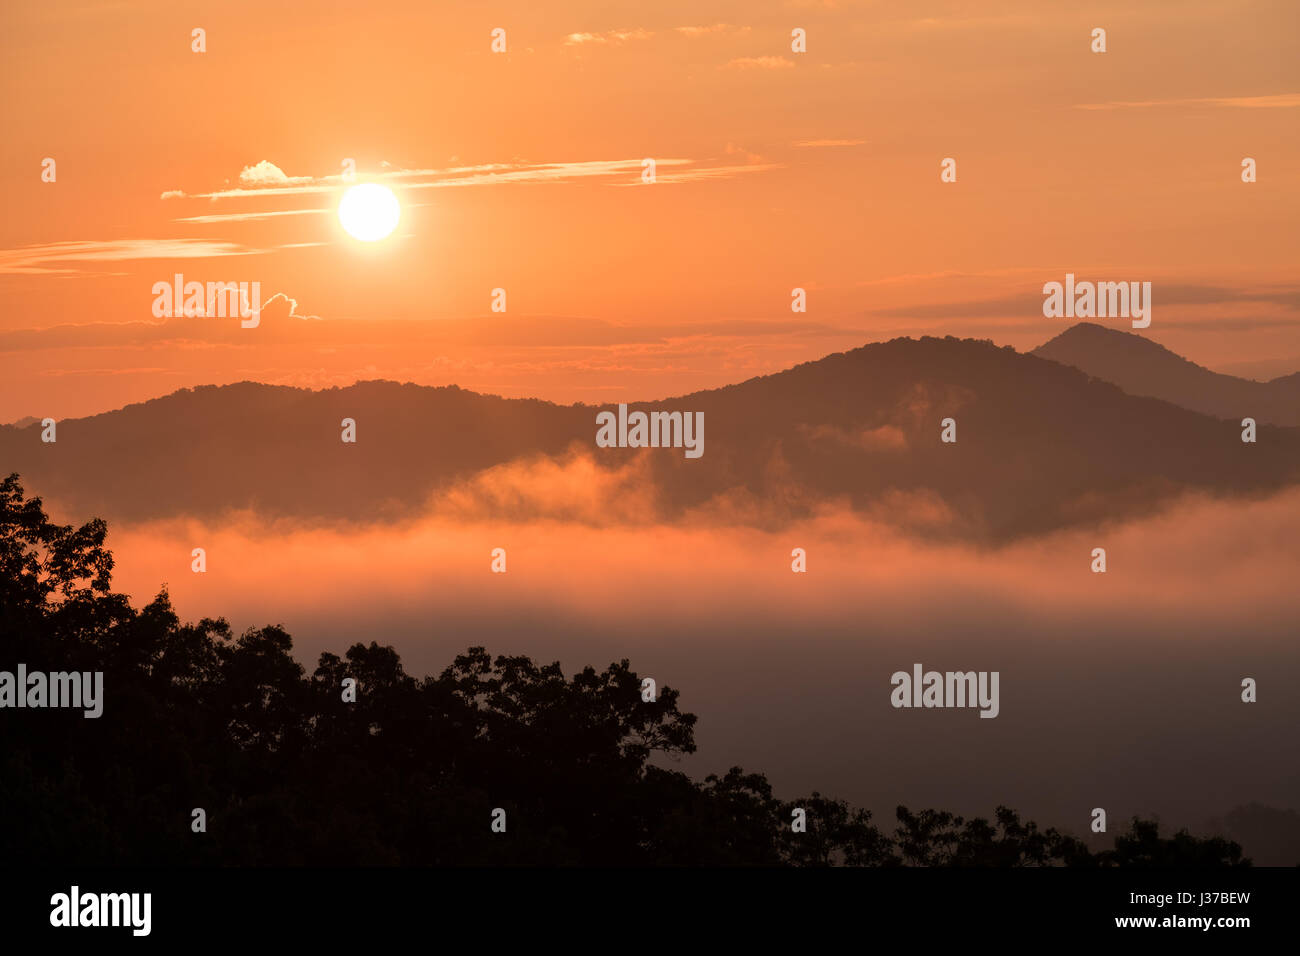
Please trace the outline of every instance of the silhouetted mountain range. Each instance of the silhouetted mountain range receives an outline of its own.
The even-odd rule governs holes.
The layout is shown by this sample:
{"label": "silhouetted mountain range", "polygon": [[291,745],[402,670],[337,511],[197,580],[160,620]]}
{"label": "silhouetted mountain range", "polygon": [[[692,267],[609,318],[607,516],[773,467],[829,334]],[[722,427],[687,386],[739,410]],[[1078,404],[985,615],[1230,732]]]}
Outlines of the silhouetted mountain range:
{"label": "silhouetted mountain range", "polygon": [[[984,341],[925,337],[872,344],[738,384],[630,408],[705,413],[704,457],[688,460],[681,448],[596,448],[596,407],[499,398],[458,389],[374,381],[318,391],[250,383],[194,388],[104,414],[58,423],[58,443],[42,444],[39,427],[0,427],[0,472],[16,471],[55,506],[111,519],[214,515],[246,507],[269,517],[358,520],[399,519],[422,511],[431,495],[498,465],[585,453],[608,469],[635,463],[644,470],[625,485],[669,521],[720,503],[735,520],[768,526],[801,517],[828,503],[841,503],[919,533],[993,541],[1127,516],[1165,504],[1184,489],[1226,494],[1266,493],[1300,481],[1300,429],[1260,426],[1257,444],[1244,444],[1239,424],[1124,391],[1074,368]],[[548,512],[544,501],[492,514],[505,520]],[[941,421],[951,416],[957,423],[957,443],[941,443]],[[343,418],[357,421],[357,444],[339,440]]]}
{"label": "silhouetted mountain range", "polygon": [[1078,323],[1030,353],[1081,369],[1092,376],[1119,386],[1129,394],[1160,398],[1192,410],[1227,419],[1254,418],[1257,422],[1300,427],[1300,372],[1262,382],[1217,373],[1195,364],[1141,335],[1102,327],[1093,323]]}

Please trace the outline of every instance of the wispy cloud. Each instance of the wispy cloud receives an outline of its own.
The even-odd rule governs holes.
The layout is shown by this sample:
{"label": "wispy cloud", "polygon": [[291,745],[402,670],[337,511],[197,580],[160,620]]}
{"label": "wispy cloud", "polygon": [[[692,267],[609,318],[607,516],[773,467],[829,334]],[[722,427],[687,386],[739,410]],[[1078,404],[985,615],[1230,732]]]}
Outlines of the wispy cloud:
{"label": "wispy cloud", "polygon": [[[357,181],[391,182],[406,190],[488,185],[543,183],[569,183],[587,180],[623,178],[626,182],[613,184],[639,183],[643,157],[625,159],[544,163],[497,163],[440,168],[386,169],[373,173],[357,174]],[[340,173],[317,177],[285,177],[286,185],[240,186],[193,194],[169,189],[161,198],[170,200],[180,198],[215,200],[319,194],[335,192],[349,184]],[[658,169],[682,167],[676,180],[718,178],[759,167],[738,167],[730,164],[711,166],[709,162],[675,157],[654,157]],[[180,219],[175,221],[208,223],[286,215],[300,215],[329,212],[321,208],[233,214],[208,214]]]}
{"label": "wispy cloud", "polygon": [[260,254],[264,251],[225,241],[202,239],[180,238],[176,239],[133,239],[65,241],[0,250],[0,274],[74,274],[84,272],[80,269],[48,267],[52,263],[125,261],[130,260],[203,258]]}
{"label": "wispy cloud", "polygon": [[976,30],[987,31],[1006,27],[1016,24],[1030,24],[1038,22],[1033,14],[1017,14],[1007,13],[998,15],[926,17],[900,21],[899,26],[906,30],[925,31],[953,31]]}
{"label": "wispy cloud", "polygon": [[[776,163],[753,163],[755,164],[723,166],[684,170],[676,172],[656,173],[656,183],[682,183],[716,179],[725,179],[748,173],[761,172],[781,168],[782,164]],[[614,185],[625,186],[640,185],[638,183],[625,182]]]}
{"label": "wispy cloud", "polygon": [[759,164],[764,162],[764,157],[732,142],[728,142],[725,149],[725,154],[729,156],[742,158],[748,164]]}
{"label": "wispy cloud", "polygon": [[867,140],[857,139],[820,139],[798,142],[792,145],[801,148],[819,148],[842,147],[851,147],[865,144]]}
{"label": "wispy cloud", "polygon": [[565,40],[565,44],[569,46],[619,44],[632,40],[643,40],[652,37],[653,33],[642,28],[613,30],[598,33],[573,33],[568,35]]}
{"label": "wispy cloud", "polygon": [[762,70],[793,68],[795,64],[789,58],[774,56],[763,56],[759,57],[743,57],[733,59],[726,64],[724,68],[735,69],[764,69]]}
{"label": "wispy cloud", "polygon": [[1039,276],[1052,273],[1055,267],[1051,265],[1020,266],[972,271],[948,270],[920,273],[906,273],[861,280],[851,284],[858,287],[937,280],[957,280],[999,278],[1024,275]]}
{"label": "wispy cloud", "polygon": [[326,214],[334,211],[326,208],[288,210],[220,214],[213,214],[190,217],[185,217],[171,220],[180,223],[198,223],[207,224],[221,222],[246,221],[259,220],[276,217],[300,215]]}
{"label": "wispy cloud", "polygon": [[[358,172],[354,178],[345,179],[341,173],[321,176],[290,176],[267,159],[243,168],[238,178],[240,185],[192,194],[175,188],[161,193],[161,200],[222,200],[279,198],[338,193],[355,181],[386,182],[404,191],[489,185],[573,183],[604,180],[605,185],[623,186],[642,185],[643,157],[624,159],[542,163],[514,162],[394,170],[386,161],[374,172]],[[654,157],[657,183],[683,183],[722,179],[779,168],[781,164],[765,162],[763,157],[728,142],[723,157],[703,161],[676,157]],[[264,220],[273,218],[330,214],[333,209],[316,206],[302,209],[264,209],[225,213],[208,212],[172,219],[176,223],[205,225]],[[202,240],[122,240],[107,251],[117,250],[117,258],[148,258],[173,256],[125,254],[128,250],[156,245],[164,253]],[[38,268],[43,255],[21,256],[13,249],[11,263],[0,250],[0,273],[75,271]],[[196,252],[191,255],[246,254],[253,251],[229,243],[217,245],[242,252]],[[78,243],[37,248],[79,253]],[[275,246],[279,249],[303,247],[314,243]]]}
{"label": "wispy cloud", "polygon": [[[489,166],[463,168],[450,175],[443,175],[441,171],[434,170],[426,171],[435,178],[428,181],[407,184],[406,188],[432,188],[513,183],[555,183],[614,176],[640,176],[643,158],[534,164],[497,164]],[[692,166],[693,160],[679,158],[656,158],[656,166]]]}
{"label": "wispy cloud", "polygon": [[1140,101],[1116,101],[1088,104],[1076,104],[1075,109],[1094,110],[1110,110],[1180,106],[1208,106],[1246,108],[1287,108],[1300,106],[1300,93],[1286,93],[1282,94],[1236,97],[1219,97],[1172,99]]}
{"label": "wispy cloud", "polygon": [[674,28],[675,32],[692,39],[710,35],[725,33],[745,33],[749,31],[749,27],[739,27],[724,23],[717,23],[707,26],[681,26]]}

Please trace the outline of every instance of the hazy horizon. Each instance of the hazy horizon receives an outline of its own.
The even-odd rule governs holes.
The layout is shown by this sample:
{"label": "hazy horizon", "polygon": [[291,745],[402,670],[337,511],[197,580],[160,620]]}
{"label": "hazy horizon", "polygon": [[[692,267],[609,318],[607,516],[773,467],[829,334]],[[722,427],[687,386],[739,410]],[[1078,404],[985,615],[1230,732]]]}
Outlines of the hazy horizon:
{"label": "hazy horizon", "polygon": [[[734,377],[706,383],[688,393],[625,395],[609,398],[597,396],[562,401],[539,394],[509,394],[472,388],[458,381],[429,384],[428,387],[454,387],[492,397],[534,399],[561,405],[581,404],[595,408],[611,406],[618,403],[643,403],[676,399],[697,392],[717,389],[785,371],[789,364],[746,373],[743,377]],[[167,392],[151,394],[116,405],[86,408],[61,414],[58,418],[80,418],[91,417],[167,396],[188,389],[248,383],[282,385],[314,391],[344,388],[376,381],[395,381],[401,384],[427,384],[378,376],[324,384],[293,384],[248,378],[225,381],[201,381],[180,385]],[[1293,358],[1273,358],[1241,363],[1232,363],[1230,367],[1221,369],[1194,359],[1186,354],[1180,356],[1209,371],[1263,385],[1300,372],[1300,354]],[[913,335],[902,335],[859,342],[828,352],[809,356],[801,361],[816,361],[827,356],[900,338],[944,337],[940,329]],[[1062,332],[1081,324],[1098,324],[1082,320],[1049,335],[1040,343],[1016,350],[1029,354],[1056,339]],[[23,415],[9,420],[0,421],[0,425],[35,424],[49,413]],[[967,338],[988,340],[999,346],[1010,346],[996,337],[961,336]],[[1251,369],[1274,368],[1275,374],[1247,374]],[[1132,334],[1126,329],[1118,329],[1125,334]]]}

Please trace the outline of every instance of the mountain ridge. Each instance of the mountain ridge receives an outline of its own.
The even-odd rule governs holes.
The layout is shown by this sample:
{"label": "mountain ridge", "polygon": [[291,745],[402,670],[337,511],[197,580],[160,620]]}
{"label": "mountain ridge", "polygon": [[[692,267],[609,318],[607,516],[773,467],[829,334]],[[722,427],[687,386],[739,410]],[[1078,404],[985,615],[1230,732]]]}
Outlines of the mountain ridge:
{"label": "mountain ridge", "polygon": [[[764,526],[786,524],[834,503],[926,535],[995,541],[1118,519],[1168,503],[1187,491],[1233,495],[1270,493],[1300,481],[1300,429],[1261,425],[1257,444],[1242,444],[1239,427],[1153,397],[1135,396],[1078,368],[982,340],[946,336],[873,343],[730,385],[651,402],[628,402],[630,409],[705,413],[705,455],[688,461],[680,449],[597,449],[595,412],[612,406],[487,396],[460,388],[374,380],[316,390],[250,382],[190,388],[93,416],[59,422],[57,444],[42,444],[37,430],[0,427],[2,470],[20,472],[30,488],[73,512],[121,520],[216,516],[245,509],[274,518],[371,521],[408,519],[450,488],[468,486],[505,466],[543,461],[563,466],[581,456],[610,471],[635,467],[626,489],[646,496],[661,521],[693,520],[722,504]],[[510,511],[509,517],[552,517],[542,492],[529,488],[531,499]],[[340,441],[344,418],[357,422],[357,444]],[[957,422],[957,443],[939,440],[944,418]]]}

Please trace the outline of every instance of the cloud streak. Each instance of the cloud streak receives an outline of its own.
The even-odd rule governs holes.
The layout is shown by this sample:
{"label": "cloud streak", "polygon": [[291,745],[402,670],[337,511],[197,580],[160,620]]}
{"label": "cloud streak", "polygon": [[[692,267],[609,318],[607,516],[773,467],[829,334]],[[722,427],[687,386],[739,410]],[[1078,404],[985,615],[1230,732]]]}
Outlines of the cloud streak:
{"label": "cloud streak", "polygon": [[865,144],[867,140],[859,139],[819,139],[793,143],[796,148],[822,148],[851,147]]}
{"label": "cloud streak", "polygon": [[1075,109],[1092,110],[1110,110],[1189,106],[1207,106],[1256,109],[1265,108],[1292,108],[1300,106],[1300,93],[1279,94],[1235,97],[1215,97],[1171,99],[1140,101],[1115,101],[1087,104],[1076,104]]}
{"label": "cloud streak", "polygon": [[76,274],[86,272],[80,269],[49,267],[54,263],[79,262],[107,262],[137,260],[205,258],[262,254],[266,251],[226,241],[190,238],[170,239],[129,239],[65,241],[0,250],[0,275],[45,274]]}
{"label": "cloud streak", "polygon": [[750,70],[754,69],[765,70],[775,70],[793,68],[795,64],[789,58],[774,56],[762,56],[758,57],[746,57],[734,58],[727,63],[724,68],[731,69]]}
{"label": "cloud streak", "polygon": [[722,22],[707,26],[680,26],[674,28],[675,32],[692,39],[720,33],[744,33],[749,31],[750,27],[738,27]]}
{"label": "cloud streak", "polygon": [[203,215],[199,216],[178,218],[171,221],[179,223],[190,223],[209,224],[221,222],[254,221],[286,216],[328,214],[335,211],[327,208],[309,208],[311,209],[269,211]]}
{"label": "cloud streak", "polygon": [[[390,182],[406,190],[511,184],[570,183],[599,179],[630,178],[639,182],[644,157],[623,159],[540,163],[498,163],[438,168],[384,170],[355,176],[357,181]],[[190,193],[175,189],[164,191],[160,198],[170,200],[183,198],[217,200],[322,194],[336,192],[353,182],[339,174],[316,177],[275,177],[264,173],[245,181],[241,173],[241,185],[207,192]],[[682,167],[683,171],[674,178],[679,181],[723,178],[745,172],[774,168],[774,165],[741,167],[729,164],[714,165],[691,159],[671,157],[654,157],[657,167]],[[189,217],[175,221],[196,222],[232,221],[236,219],[319,213],[323,210],[309,209],[231,215],[225,219],[212,215]]]}
{"label": "cloud streak", "polygon": [[629,40],[641,40],[651,38],[655,34],[642,28],[614,30],[597,33],[577,33],[569,34],[565,40],[565,45],[570,46],[621,44]]}

